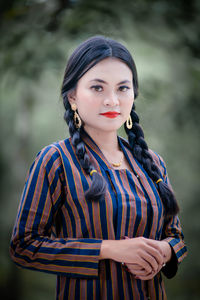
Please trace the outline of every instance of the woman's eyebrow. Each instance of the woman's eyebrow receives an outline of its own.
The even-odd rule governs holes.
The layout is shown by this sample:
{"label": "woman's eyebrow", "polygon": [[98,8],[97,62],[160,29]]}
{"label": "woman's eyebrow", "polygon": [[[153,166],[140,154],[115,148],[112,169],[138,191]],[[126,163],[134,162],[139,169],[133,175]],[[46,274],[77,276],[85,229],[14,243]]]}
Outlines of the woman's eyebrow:
{"label": "woman's eyebrow", "polygon": [[120,82],[116,85],[118,85],[126,83],[131,83],[131,81],[129,80],[124,80]]}
{"label": "woman's eyebrow", "polygon": [[96,81],[101,83],[108,84],[107,82],[101,79],[96,78],[89,81]]}
{"label": "woman's eyebrow", "polygon": [[[108,84],[107,82],[101,79],[96,78],[89,81],[96,81],[101,83]],[[130,83],[132,82],[128,80],[124,80],[120,82],[116,85],[118,85],[126,83]]]}

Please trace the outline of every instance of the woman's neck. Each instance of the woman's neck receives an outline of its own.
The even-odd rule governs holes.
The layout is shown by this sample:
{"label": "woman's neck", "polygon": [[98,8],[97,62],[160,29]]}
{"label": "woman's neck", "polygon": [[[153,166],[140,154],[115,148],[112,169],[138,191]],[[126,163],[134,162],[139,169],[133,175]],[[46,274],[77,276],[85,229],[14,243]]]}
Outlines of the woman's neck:
{"label": "woman's neck", "polygon": [[84,128],[85,130],[98,146],[102,152],[113,153],[120,149],[119,148],[117,136],[117,131],[112,131],[108,132],[103,131],[99,131],[88,128]]}

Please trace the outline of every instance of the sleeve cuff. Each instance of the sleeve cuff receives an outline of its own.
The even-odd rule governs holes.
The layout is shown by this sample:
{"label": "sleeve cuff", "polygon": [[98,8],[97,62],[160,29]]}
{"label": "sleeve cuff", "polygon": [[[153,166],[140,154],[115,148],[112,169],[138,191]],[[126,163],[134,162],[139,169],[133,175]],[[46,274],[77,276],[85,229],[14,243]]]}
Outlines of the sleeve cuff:
{"label": "sleeve cuff", "polygon": [[175,253],[172,246],[170,245],[172,252],[172,256],[169,262],[167,262],[165,266],[162,269],[163,274],[169,279],[173,278],[176,274],[178,269],[178,261]]}
{"label": "sleeve cuff", "polygon": [[165,276],[169,279],[175,276],[177,272],[179,263],[180,263],[187,254],[187,250],[185,245],[183,241],[179,239],[171,237],[167,237],[169,238],[163,239],[167,242],[168,242],[171,248],[172,252],[172,256],[170,261],[166,263],[166,266],[162,268],[162,271]]}

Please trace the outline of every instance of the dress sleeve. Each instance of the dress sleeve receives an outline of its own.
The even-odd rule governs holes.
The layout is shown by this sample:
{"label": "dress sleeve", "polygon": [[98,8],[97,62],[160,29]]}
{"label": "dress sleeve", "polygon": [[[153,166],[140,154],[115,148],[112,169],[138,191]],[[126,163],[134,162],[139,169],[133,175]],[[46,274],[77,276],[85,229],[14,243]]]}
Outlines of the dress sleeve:
{"label": "dress sleeve", "polygon": [[[163,228],[162,234],[162,238],[160,239],[167,241],[169,244],[172,250],[172,256],[171,260],[167,263],[165,267],[162,268],[162,271],[167,278],[171,278],[174,277],[178,269],[178,266],[183,259],[184,259],[187,254],[187,250],[186,246],[184,242],[184,237],[181,226],[180,221],[178,216],[174,216],[165,221]],[[171,185],[169,179],[167,172],[166,165],[164,161],[161,157],[156,154],[156,156],[157,156],[155,160],[160,165],[161,175],[164,182],[168,184],[171,189],[173,190]]]}
{"label": "dress sleeve", "polygon": [[172,251],[172,257],[171,259],[162,270],[164,274],[167,278],[171,278],[174,277],[178,269],[178,265],[184,258],[187,254],[187,250],[184,242],[184,238],[180,223],[178,216],[176,216],[172,218],[164,225],[162,239],[163,240],[167,241],[171,247]]}
{"label": "dress sleeve", "polygon": [[30,169],[22,195],[12,236],[10,246],[10,254],[13,261],[21,267],[72,277],[93,278],[98,276],[98,269],[100,249],[102,240],[90,238],[87,239],[83,238],[79,239],[73,238],[53,238],[52,233],[52,229],[56,215],[61,205],[64,196],[63,189],[63,168],[59,152],[54,146],[48,146],[41,151],[38,155]]}

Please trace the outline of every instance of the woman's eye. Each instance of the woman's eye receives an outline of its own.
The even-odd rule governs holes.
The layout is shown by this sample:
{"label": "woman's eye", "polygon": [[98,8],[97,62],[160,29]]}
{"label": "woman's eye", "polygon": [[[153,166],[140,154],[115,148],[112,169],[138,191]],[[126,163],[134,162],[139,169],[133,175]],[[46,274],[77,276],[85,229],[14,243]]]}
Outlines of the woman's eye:
{"label": "woman's eye", "polygon": [[124,92],[128,90],[129,89],[131,89],[127,86],[120,86],[119,89],[120,91]]}
{"label": "woman's eye", "polygon": [[98,85],[94,85],[96,86],[92,86],[91,88],[98,92],[101,92],[103,90],[102,86]]}

